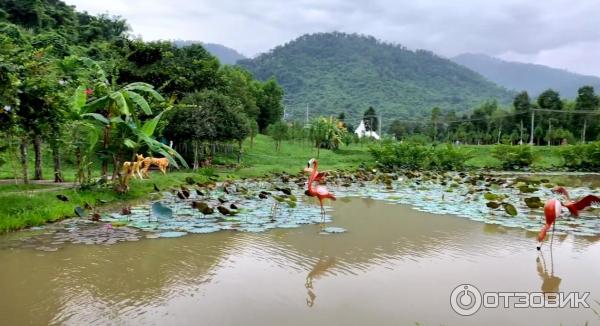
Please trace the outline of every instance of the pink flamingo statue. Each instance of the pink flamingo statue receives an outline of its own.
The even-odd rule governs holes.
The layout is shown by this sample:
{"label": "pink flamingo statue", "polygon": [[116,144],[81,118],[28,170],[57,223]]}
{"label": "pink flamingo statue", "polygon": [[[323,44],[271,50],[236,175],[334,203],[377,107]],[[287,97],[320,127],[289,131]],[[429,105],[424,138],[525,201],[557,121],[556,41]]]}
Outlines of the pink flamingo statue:
{"label": "pink flamingo statue", "polygon": [[303,171],[310,172],[308,183],[308,188],[306,192],[307,195],[313,197],[317,197],[320,203],[321,210],[322,222],[324,222],[325,216],[325,211],[323,205],[323,200],[326,199],[336,200],[336,198],[333,194],[329,192],[327,188],[324,186],[319,185],[313,188],[313,183],[316,181],[321,181],[324,177],[324,173],[318,173],[318,162],[314,158],[308,161],[307,166]]}
{"label": "pink flamingo statue", "polygon": [[562,214],[562,207],[566,207],[572,216],[578,217],[580,211],[585,209],[593,204],[600,203],[600,198],[594,195],[588,195],[580,199],[575,201],[571,199],[567,190],[563,187],[555,187],[552,191],[556,193],[564,195],[567,200],[566,205],[557,199],[549,199],[544,206],[544,211],[546,223],[539,233],[537,250],[541,250],[541,246],[547,232],[552,227],[554,231],[555,220]]}

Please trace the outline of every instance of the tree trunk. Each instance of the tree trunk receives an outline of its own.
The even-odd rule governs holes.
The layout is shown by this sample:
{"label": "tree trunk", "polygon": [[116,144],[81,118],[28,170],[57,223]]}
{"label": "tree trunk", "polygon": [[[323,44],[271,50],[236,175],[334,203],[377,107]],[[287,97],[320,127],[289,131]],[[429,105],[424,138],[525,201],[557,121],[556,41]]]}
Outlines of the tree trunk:
{"label": "tree trunk", "polygon": [[500,125],[498,132],[498,138],[497,143],[500,144],[501,133],[502,129]]}
{"label": "tree trunk", "polygon": [[76,161],[77,171],[77,177],[76,175],[77,182],[81,184],[83,181],[83,176],[84,174],[82,164],[81,150],[78,146],[75,150]]}
{"label": "tree trunk", "polygon": [[194,171],[198,170],[199,166],[198,157],[198,143],[197,141],[193,141],[193,154],[194,158],[193,169]]}
{"label": "tree trunk", "polygon": [[240,140],[238,144],[239,146],[238,152],[237,163],[240,164],[241,162],[242,157],[243,153],[243,140]]}
{"label": "tree trunk", "polygon": [[26,138],[21,139],[20,149],[21,161],[23,177],[23,183],[27,184],[29,183],[28,170],[28,142]]}
{"label": "tree trunk", "polygon": [[54,182],[57,183],[64,182],[64,179],[62,175],[62,173],[60,151],[59,145],[54,141],[53,141],[51,145],[52,149],[53,162],[54,168]]}
{"label": "tree trunk", "polygon": [[111,180],[114,182],[119,182],[120,180],[120,170],[121,162],[120,155],[114,154],[113,157],[113,171]]}
{"label": "tree trunk", "polygon": [[102,159],[102,178],[107,181],[108,173],[108,167],[109,163],[108,161],[107,152],[109,144],[110,138],[109,140],[110,134],[110,125],[108,125],[104,128],[103,133],[103,148],[105,152]]}
{"label": "tree trunk", "polygon": [[35,165],[35,169],[34,180],[41,180],[43,179],[42,168],[42,150],[41,148],[42,144],[42,140],[40,135],[35,135],[34,138],[34,145]]}

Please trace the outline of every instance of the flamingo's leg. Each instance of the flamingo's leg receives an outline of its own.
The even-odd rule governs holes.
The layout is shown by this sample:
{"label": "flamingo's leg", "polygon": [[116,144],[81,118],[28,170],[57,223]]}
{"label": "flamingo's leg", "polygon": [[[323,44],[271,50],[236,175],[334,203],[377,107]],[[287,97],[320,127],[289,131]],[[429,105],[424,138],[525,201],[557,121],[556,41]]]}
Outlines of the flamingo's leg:
{"label": "flamingo's leg", "polygon": [[322,201],[320,201],[321,211],[321,218],[322,216],[321,223],[323,224],[325,221],[325,212],[324,207]]}

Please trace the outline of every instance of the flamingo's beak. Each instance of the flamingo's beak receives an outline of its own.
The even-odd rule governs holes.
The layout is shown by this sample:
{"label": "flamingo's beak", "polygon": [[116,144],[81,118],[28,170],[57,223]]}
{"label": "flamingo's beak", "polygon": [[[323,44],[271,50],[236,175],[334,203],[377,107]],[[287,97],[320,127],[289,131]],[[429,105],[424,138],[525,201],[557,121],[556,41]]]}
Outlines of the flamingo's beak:
{"label": "flamingo's beak", "polygon": [[304,172],[312,173],[313,171],[313,169],[309,167],[305,167],[307,168],[304,168]]}

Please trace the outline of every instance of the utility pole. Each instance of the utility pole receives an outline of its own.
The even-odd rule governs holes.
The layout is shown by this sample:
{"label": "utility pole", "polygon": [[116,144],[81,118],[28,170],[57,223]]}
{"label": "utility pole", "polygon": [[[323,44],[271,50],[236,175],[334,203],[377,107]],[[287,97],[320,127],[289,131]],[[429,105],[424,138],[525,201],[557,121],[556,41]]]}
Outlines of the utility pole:
{"label": "utility pole", "polygon": [[523,129],[524,129],[523,125],[523,121],[521,118],[520,123],[520,141],[519,143],[520,145],[523,144]]}
{"label": "utility pole", "polygon": [[551,140],[552,124],[552,120],[550,117],[549,121],[548,138],[547,142],[547,146],[550,146],[551,144]]}
{"label": "utility pole", "polygon": [[383,135],[382,126],[382,114],[381,111],[379,115],[378,128],[380,139]]}
{"label": "utility pole", "polygon": [[309,121],[309,106],[307,103],[306,108],[306,124],[308,127]]}
{"label": "utility pole", "polygon": [[582,132],[582,143],[585,144],[586,129],[587,125],[587,119],[588,118],[584,119],[584,124]]}
{"label": "utility pole", "polygon": [[531,125],[530,136],[531,134],[530,141],[530,145],[533,145],[534,143],[534,127],[535,111],[532,110],[531,115]]}

